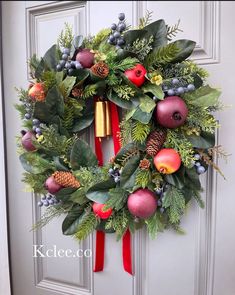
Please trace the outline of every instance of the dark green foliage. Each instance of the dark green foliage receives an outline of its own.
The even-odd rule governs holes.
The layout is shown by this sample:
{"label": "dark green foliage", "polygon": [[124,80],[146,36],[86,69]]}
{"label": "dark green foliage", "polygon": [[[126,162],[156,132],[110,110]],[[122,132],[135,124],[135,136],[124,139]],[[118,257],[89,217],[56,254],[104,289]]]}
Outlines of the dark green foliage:
{"label": "dark green foliage", "polygon": [[98,224],[98,221],[93,213],[94,212],[91,212],[85,216],[84,217],[79,225],[77,229],[77,231],[74,236],[76,236],[74,237],[80,241],[86,239],[89,235],[91,233],[95,230]]}
{"label": "dark green foliage", "polygon": [[145,220],[146,226],[147,224],[147,229],[149,234],[152,239],[156,238],[156,237],[159,232],[163,232],[163,231],[165,228],[164,219],[162,215],[158,212],[157,212],[149,218]]}
{"label": "dark green foliage", "polygon": [[124,189],[117,187],[116,188],[110,189],[108,195],[109,193],[109,198],[107,201],[104,209],[107,210],[105,209],[111,208],[117,210],[117,211],[123,208],[127,200],[128,194]]}

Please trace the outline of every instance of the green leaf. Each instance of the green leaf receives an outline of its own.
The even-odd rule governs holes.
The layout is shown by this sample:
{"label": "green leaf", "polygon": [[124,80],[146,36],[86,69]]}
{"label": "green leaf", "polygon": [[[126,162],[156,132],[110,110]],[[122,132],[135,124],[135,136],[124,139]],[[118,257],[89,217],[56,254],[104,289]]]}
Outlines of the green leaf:
{"label": "green leaf", "polygon": [[136,109],[136,110],[132,116],[132,118],[144,124],[148,124],[150,121],[152,117],[153,109],[150,113],[144,112],[142,111],[139,106]]}
{"label": "green leaf", "polygon": [[69,198],[70,200],[71,194],[72,194],[78,189],[72,188],[63,188],[56,193],[55,194],[57,199],[63,201],[68,202]]}
{"label": "green leaf", "polygon": [[73,76],[77,77],[76,78],[76,85],[75,85],[76,87],[82,85],[85,80],[89,77],[89,70],[87,69],[77,69],[73,71]]}
{"label": "green leaf", "polygon": [[146,83],[148,84],[144,84],[144,86],[142,86],[141,90],[145,93],[150,93],[157,97],[159,100],[163,100],[164,98],[164,93],[161,86],[160,85],[156,85],[151,83]]}
{"label": "green leaf", "polygon": [[25,171],[26,171],[33,174],[40,174],[48,170],[49,170],[53,169],[53,165],[48,161],[44,159],[38,154],[34,152],[28,152],[21,154],[19,158],[22,165]]}
{"label": "green leaf", "polygon": [[197,173],[195,168],[194,167],[192,168],[186,168],[185,171],[186,186],[194,190],[196,190],[200,191],[202,189],[200,181],[199,176]]}
{"label": "green leaf", "polygon": [[190,104],[192,104],[196,106],[205,107],[205,108],[216,105],[221,94],[221,91],[218,90],[210,87],[211,86],[205,85],[207,86],[203,86],[196,90],[190,93],[185,94],[184,96]]}
{"label": "green leaf", "polygon": [[215,144],[215,134],[210,133],[206,132],[201,132],[200,136],[193,135],[189,135],[185,137],[191,142],[191,143],[193,147],[203,149],[207,149],[213,147]]}
{"label": "green leaf", "polygon": [[79,118],[79,119],[74,125],[72,131],[75,132],[75,133],[80,131],[90,126],[94,120],[94,114],[90,114],[84,117]]}
{"label": "green leaf", "polygon": [[109,198],[106,203],[104,210],[108,209],[109,208],[113,208],[118,211],[119,210],[123,207],[127,199],[128,195],[128,194],[126,191],[119,187],[117,187],[109,190]]}
{"label": "green leaf", "polygon": [[147,32],[146,30],[131,30],[127,31],[124,35],[124,39],[126,43],[126,44],[130,44],[131,45],[134,41],[143,37],[144,37]]}
{"label": "green leaf", "polygon": [[58,54],[57,45],[53,45],[45,54],[43,58],[44,61],[47,66],[48,67],[53,70],[56,70],[56,66],[58,65],[59,59]]}
{"label": "green leaf", "polygon": [[146,226],[147,224],[147,229],[149,234],[152,239],[156,238],[156,237],[159,232],[163,232],[163,231],[165,227],[164,222],[162,216],[159,212],[157,212],[149,218],[145,220]]}
{"label": "green leaf", "polygon": [[65,99],[66,98],[70,95],[70,94],[73,87],[76,81],[76,77],[71,76],[67,76],[60,84],[59,87]]}
{"label": "green leaf", "polygon": [[61,72],[56,72],[56,80],[57,84],[59,84],[63,81],[64,73],[63,71],[59,71]]}
{"label": "green leaf", "polygon": [[144,28],[148,33],[143,36],[146,38],[147,38],[151,36],[151,34],[154,38],[154,41],[152,45],[155,49],[156,48],[160,46],[163,46],[167,44],[167,28],[164,20],[160,19],[148,25]]}
{"label": "green leaf", "polygon": [[53,157],[53,161],[56,168],[56,170],[63,171],[69,171],[69,169],[66,165],[65,167],[65,164],[61,162],[63,160],[61,159],[57,156],[58,157]]}
{"label": "green leaf", "polygon": [[137,97],[133,98],[130,100],[125,100],[119,97],[117,93],[110,91],[109,91],[108,95],[108,99],[120,107],[124,109],[132,109],[139,105],[139,98]]}
{"label": "green leaf", "polygon": [[79,35],[75,37],[72,43],[72,44],[76,49],[80,47],[81,47],[81,46],[83,42],[83,36],[81,35]]}
{"label": "green leaf", "polygon": [[156,106],[156,104],[150,97],[146,95],[139,96],[140,98],[140,102],[139,107],[141,111],[147,113],[151,113]]}
{"label": "green leaf", "polygon": [[74,144],[71,150],[70,159],[71,167],[73,170],[77,170],[81,167],[85,167],[96,166],[98,162],[97,163],[97,159],[90,146],[84,141],[80,139],[78,139]]}
{"label": "green leaf", "polygon": [[78,189],[73,193],[71,194],[70,201],[75,202],[73,203],[77,203],[81,205],[82,205],[88,202],[88,199],[86,197],[86,192],[84,188],[82,187]]}
{"label": "green leaf", "polygon": [[49,110],[47,106],[44,102],[36,102],[34,108],[33,117],[39,119],[41,122],[50,123],[52,118],[53,118],[54,114],[53,115],[52,110]]}
{"label": "green leaf", "polygon": [[41,58],[40,62],[36,69],[35,70],[35,74],[34,72],[35,78],[39,79],[41,76],[45,67],[45,63],[43,59]]}
{"label": "green leaf", "polygon": [[113,179],[112,180],[111,178],[107,180],[96,184],[89,189],[86,194],[87,198],[93,201],[104,205],[109,198],[109,191],[110,189],[115,187],[116,185],[116,184]]}
{"label": "green leaf", "polygon": [[122,159],[128,154],[132,154],[131,155],[138,151],[137,145],[136,144],[132,142],[133,143],[129,143],[121,148],[119,152],[117,153],[115,158],[115,162],[119,162],[123,160]]}
{"label": "green leaf", "polygon": [[[178,63],[183,61],[187,59],[192,53],[196,45],[196,42],[190,40],[182,39],[180,40],[178,40],[172,43],[175,44],[176,44],[177,48],[179,48],[179,50],[178,52],[171,61],[171,63]],[[169,45],[172,44],[171,42]]]}
{"label": "green leaf", "polygon": [[57,86],[53,86],[48,92],[46,97],[45,104],[51,114],[58,114],[59,116],[63,116],[64,110],[64,101],[62,96]]}
{"label": "green leaf", "polygon": [[79,225],[82,221],[89,213],[85,211],[84,213],[84,208],[79,206],[77,206],[71,210],[68,214],[64,220],[62,224],[62,230],[64,235],[72,235],[76,233]]}
{"label": "green leaf", "polygon": [[120,178],[120,186],[125,189],[130,189],[134,187],[135,183],[135,179],[140,160],[140,156],[139,155],[135,155],[129,160],[128,160],[122,171]]}
{"label": "green leaf", "polygon": [[171,174],[166,175],[165,178],[167,182],[176,187],[180,189],[182,189],[185,185],[185,179],[184,175],[185,173],[185,169],[183,166],[178,172]]}

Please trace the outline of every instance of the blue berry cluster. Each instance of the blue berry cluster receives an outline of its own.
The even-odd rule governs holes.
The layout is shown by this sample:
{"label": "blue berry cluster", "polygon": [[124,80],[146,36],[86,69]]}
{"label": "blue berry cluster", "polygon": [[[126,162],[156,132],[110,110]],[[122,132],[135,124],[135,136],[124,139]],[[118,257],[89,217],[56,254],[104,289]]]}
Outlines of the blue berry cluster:
{"label": "blue berry cluster", "polygon": [[41,135],[42,133],[40,126],[40,121],[38,119],[34,118],[32,121],[33,125],[33,130],[36,134]]}
{"label": "blue berry cluster", "polygon": [[[34,118],[33,120],[32,118],[33,130],[37,135],[41,135],[42,133],[40,126],[40,121],[38,119]],[[25,113],[24,117],[26,120],[30,120],[32,117],[32,105],[29,103],[25,103],[25,107],[27,112]]]}
{"label": "blue berry cluster", "polygon": [[121,174],[119,169],[116,167],[112,168],[110,168],[108,172],[111,178],[112,177],[114,179],[115,183],[118,183],[120,180],[120,174]]}
{"label": "blue berry cluster", "polygon": [[205,167],[201,164],[200,159],[201,161],[201,156],[199,154],[195,154],[194,157],[195,160],[193,164],[194,164],[194,165],[196,169],[198,175],[199,173],[199,175],[205,173],[206,171]]}
{"label": "blue berry cluster", "polygon": [[63,71],[61,70],[66,69],[68,73],[68,75],[72,75],[75,68],[76,69],[81,69],[83,68],[80,62],[76,61],[72,61],[70,57],[70,49],[68,48],[64,48],[62,52],[62,60],[60,60],[58,65],[57,66],[57,71]]}
{"label": "blue berry cluster", "polygon": [[112,33],[110,35],[108,39],[108,43],[112,45],[115,45],[117,49],[121,48],[124,44],[125,46],[125,41],[123,37],[121,35],[126,28],[125,19],[125,14],[123,13],[119,13],[118,17],[119,21],[118,24],[114,23],[111,26]]}
{"label": "blue berry cluster", "polygon": [[24,116],[24,117],[26,120],[30,120],[31,119],[33,110],[32,109],[32,104],[28,102],[27,102],[25,103],[24,104],[24,105],[26,112]]}
{"label": "blue berry cluster", "polygon": [[155,193],[158,199],[157,198],[157,203],[160,213],[164,213],[165,209],[166,208],[162,207],[162,204],[164,196],[164,192],[168,189],[169,185],[166,183],[161,187],[157,188],[155,191]]}
{"label": "blue berry cluster", "polygon": [[181,95],[187,92],[190,92],[195,90],[195,88],[194,84],[192,84],[184,85],[184,84],[180,82],[178,78],[173,78],[171,81],[170,87],[166,85],[163,86],[163,90],[168,96]]}
{"label": "blue berry cluster", "polygon": [[40,198],[42,199],[38,202],[38,206],[40,207],[44,206],[47,207],[51,205],[55,205],[59,203],[60,201],[57,200],[56,197],[50,194],[46,194],[48,195],[44,195]]}

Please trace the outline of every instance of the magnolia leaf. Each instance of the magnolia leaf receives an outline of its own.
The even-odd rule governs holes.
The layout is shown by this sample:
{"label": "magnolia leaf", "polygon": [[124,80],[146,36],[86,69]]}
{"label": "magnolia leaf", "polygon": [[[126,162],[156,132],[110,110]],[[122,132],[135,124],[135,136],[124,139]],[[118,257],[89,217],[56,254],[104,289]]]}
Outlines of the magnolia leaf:
{"label": "magnolia leaf", "polygon": [[33,174],[40,174],[45,172],[45,171],[53,169],[54,167],[50,162],[45,159],[44,159],[38,154],[34,152],[26,152],[22,154],[21,154],[19,158],[22,165],[25,171],[26,171]]}
{"label": "magnolia leaf", "polygon": [[69,171],[69,169],[66,165],[65,167],[65,164],[61,162],[63,160],[61,159],[57,156],[55,157],[53,157],[53,161],[56,168],[56,170],[63,171]]}
{"label": "magnolia leaf", "polygon": [[67,98],[70,94],[73,87],[76,81],[76,77],[70,76],[68,76],[60,83],[59,88],[60,88],[62,95],[63,93],[64,98]]}
{"label": "magnolia leaf", "polygon": [[150,121],[152,117],[153,109],[150,113],[144,112],[142,111],[139,106],[136,109],[136,110],[132,116],[132,118],[144,124],[148,124]]}
{"label": "magnolia leaf", "polygon": [[165,178],[167,182],[176,187],[180,189],[182,189],[185,185],[185,180],[184,176],[185,172],[185,168],[183,166],[180,170],[175,173],[166,175]]}
{"label": "magnolia leaf", "polygon": [[146,83],[148,84],[144,84],[144,86],[142,86],[141,90],[145,93],[150,93],[157,97],[159,100],[163,100],[164,98],[164,93],[161,86],[159,85],[154,84],[150,83]]}
{"label": "magnolia leaf", "polygon": [[[175,54],[171,61],[171,63],[176,63],[181,62],[187,59],[192,53],[196,45],[196,42],[190,40],[182,39],[174,42],[172,43],[176,44],[177,48],[179,48],[179,49],[178,53]],[[171,42],[170,44],[172,44]]]}
{"label": "magnolia leaf", "polygon": [[154,40],[152,44],[153,48],[155,48],[166,45],[167,43],[167,28],[164,20],[160,19],[148,25],[144,28],[148,33],[144,35],[145,38],[149,38],[152,35],[154,38]]}
{"label": "magnolia leaf", "polygon": [[185,168],[185,174],[186,186],[197,191],[202,189],[201,184],[199,179],[199,175],[197,173],[195,168],[194,167],[192,168]]}
{"label": "magnolia leaf", "polygon": [[145,30],[128,30],[124,35],[124,37],[123,37],[126,43],[126,44],[130,44],[130,45],[135,41],[138,39],[140,39],[145,36],[145,34],[148,32]]}
{"label": "magnolia leaf", "polygon": [[120,107],[126,109],[132,109],[139,105],[139,98],[137,97],[133,98],[130,100],[125,100],[119,97],[117,93],[109,91],[111,92],[108,93],[108,97],[110,101],[111,101]]}
{"label": "magnolia leaf", "polygon": [[192,146],[196,148],[207,149],[213,147],[215,144],[215,134],[213,134],[206,132],[201,132],[200,136],[194,135],[190,135],[186,136],[189,141],[191,142]]}
{"label": "magnolia leaf", "polygon": [[78,189],[75,188],[64,188],[60,189],[57,193],[55,193],[56,198],[59,200],[68,202],[68,201],[73,193]]}
{"label": "magnolia leaf", "polygon": [[79,118],[79,119],[74,125],[72,131],[75,132],[75,133],[80,131],[90,126],[94,120],[94,114],[89,114],[89,115]]}
{"label": "magnolia leaf", "polygon": [[76,78],[76,82],[75,86],[77,87],[82,85],[85,80],[89,77],[89,70],[87,69],[76,69],[74,70],[73,71],[73,76],[77,77]]}
{"label": "magnolia leaf", "polygon": [[140,160],[140,156],[138,155],[134,155],[136,156],[131,157],[126,164],[123,169],[120,178],[120,186],[125,189],[130,189],[134,187],[135,183],[136,171],[139,165]]}
{"label": "magnolia leaf", "polygon": [[96,184],[89,189],[86,194],[87,198],[93,201],[104,205],[109,198],[109,189],[113,188],[117,185],[116,184],[112,178],[111,178],[107,180]]}
{"label": "magnolia leaf", "polygon": [[81,47],[83,40],[83,36],[81,35],[79,35],[75,37],[72,43],[72,44],[76,49],[80,47]]}
{"label": "magnolia leaf", "polygon": [[210,87],[211,86],[205,85],[207,86],[203,86],[191,93],[187,93],[184,95],[190,104],[192,104],[196,106],[205,107],[205,108],[216,105],[218,102],[219,97],[221,94],[222,93],[218,90]]}
{"label": "magnolia leaf", "polygon": [[51,111],[51,113],[56,115],[57,113],[59,116],[63,116],[64,110],[64,101],[62,96],[57,86],[54,86],[48,91],[45,102],[46,107]]}
{"label": "magnolia leaf", "polygon": [[84,211],[84,208],[80,206],[77,206],[71,210],[68,214],[64,220],[62,224],[62,230],[64,235],[72,235],[76,233],[80,224],[89,213],[89,212]]}
{"label": "magnolia leaf", "polygon": [[142,95],[141,97],[140,95],[140,102],[139,107],[141,111],[147,113],[151,113],[156,106],[156,104],[150,97],[146,95]]}
{"label": "magnolia leaf", "polygon": [[77,139],[77,140],[74,144],[71,150],[70,157],[71,168],[74,170],[77,170],[81,168],[79,167],[88,167],[95,166],[98,164],[97,159],[90,146],[84,141],[80,139]]}
{"label": "magnolia leaf", "polygon": [[45,67],[45,63],[42,57],[36,69],[35,70],[35,74],[34,72],[35,78],[40,78]]}
{"label": "magnolia leaf", "polygon": [[58,51],[57,45],[56,44],[52,46],[45,54],[43,58],[44,61],[47,66],[48,67],[53,70],[56,70],[56,68],[58,64],[59,60]]}

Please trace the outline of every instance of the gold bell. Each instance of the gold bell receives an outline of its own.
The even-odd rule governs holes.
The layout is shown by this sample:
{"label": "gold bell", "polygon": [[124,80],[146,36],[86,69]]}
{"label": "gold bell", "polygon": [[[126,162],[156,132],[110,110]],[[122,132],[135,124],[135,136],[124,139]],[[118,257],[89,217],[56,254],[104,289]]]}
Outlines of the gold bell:
{"label": "gold bell", "polygon": [[106,136],[108,136],[112,135],[111,120],[111,116],[110,105],[109,101],[105,101],[106,119],[105,117],[106,125]]}
{"label": "gold bell", "polygon": [[105,102],[101,101],[97,101],[96,103],[95,101],[95,136],[98,137],[106,137],[106,106]]}

